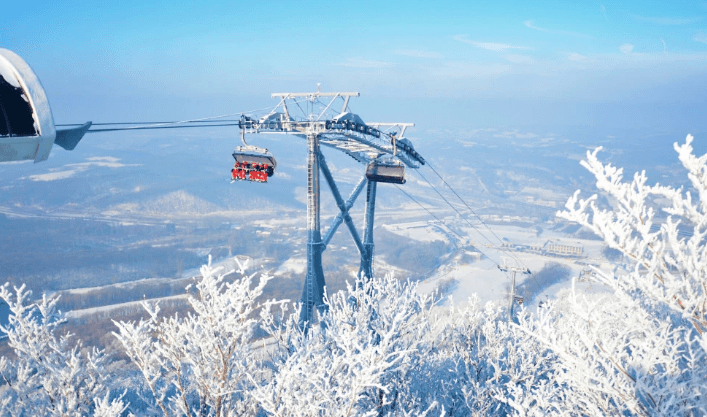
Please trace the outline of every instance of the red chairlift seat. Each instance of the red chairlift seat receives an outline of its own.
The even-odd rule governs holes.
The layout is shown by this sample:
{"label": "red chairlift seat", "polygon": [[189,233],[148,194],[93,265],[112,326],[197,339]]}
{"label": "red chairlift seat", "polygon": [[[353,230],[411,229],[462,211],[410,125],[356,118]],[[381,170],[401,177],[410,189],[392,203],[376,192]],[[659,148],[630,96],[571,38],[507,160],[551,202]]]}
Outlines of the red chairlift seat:
{"label": "red chairlift seat", "polygon": [[273,175],[277,164],[275,159],[272,154],[265,149],[252,146],[240,146],[234,150],[233,155],[235,162],[234,167],[232,170],[232,180],[248,180],[256,182],[267,182],[267,178]]}
{"label": "red chairlift seat", "polygon": [[369,181],[389,183],[399,184],[403,184],[406,182],[405,177],[405,169],[403,164],[398,162],[373,160],[368,164],[366,171],[366,176]]}

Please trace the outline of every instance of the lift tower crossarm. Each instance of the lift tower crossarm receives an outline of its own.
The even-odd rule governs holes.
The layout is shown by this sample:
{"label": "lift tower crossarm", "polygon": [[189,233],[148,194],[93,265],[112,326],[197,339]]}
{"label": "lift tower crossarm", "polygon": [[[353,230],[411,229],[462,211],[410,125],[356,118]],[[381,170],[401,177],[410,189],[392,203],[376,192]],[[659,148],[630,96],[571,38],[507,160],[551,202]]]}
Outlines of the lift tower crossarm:
{"label": "lift tower crossarm", "polygon": [[359,97],[361,93],[355,92],[317,92],[307,93],[302,92],[298,93],[272,93],[270,98],[280,98],[282,99],[300,97],[342,97],[346,98],[351,97]]}
{"label": "lift tower crossarm", "polygon": [[413,123],[390,123],[372,122],[368,122],[367,125],[371,126],[377,129],[379,129],[382,127],[388,127],[390,128],[399,127],[402,129],[401,130],[397,136],[402,137],[404,136],[404,133],[407,127],[413,127],[416,125]]}
{"label": "lift tower crossarm", "polygon": [[[391,123],[379,122],[366,124],[358,115],[349,112],[348,103],[350,98],[360,96],[359,92],[322,92],[319,88],[313,92],[284,92],[272,93],[271,97],[279,99],[279,103],[266,116],[258,118],[243,115],[238,126],[246,133],[262,133],[289,134],[305,138],[313,134],[318,136],[322,145],[333,147],[348,154],[361,163],[368,163],[387,155],[400,161],[411,168],[417,168],[425,164],[425,160],[412,146],[411,142],[404,137],[405,129],[415,125],[411,123]],[[344,102],[338,114],[333,108],[334,102],[340,98]],[[308,102],[305,110],[301,105],[302,101],[297,98],[303,98]],[[292,114],[298,108],[302,115]],[[327,100],[318,100],[325,96]]]}

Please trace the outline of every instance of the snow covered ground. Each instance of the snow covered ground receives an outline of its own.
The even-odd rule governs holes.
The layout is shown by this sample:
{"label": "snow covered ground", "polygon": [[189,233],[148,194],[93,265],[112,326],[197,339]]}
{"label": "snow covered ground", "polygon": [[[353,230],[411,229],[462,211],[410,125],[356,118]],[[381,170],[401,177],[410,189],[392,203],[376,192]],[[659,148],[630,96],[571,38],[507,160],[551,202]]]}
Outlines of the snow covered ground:
{"label": "snow covered ground", "polygon": [[[493,232],[508,245],[521,245],[541,247],[550,240],[554,243],[582,247],[585,255],[577,258],[562,257],[528,251],[516,250],[511,246],[503,248],[491,244],[495,238],[488,230],[467,228],[461,228],[469,236],[476,236],[474,240],[484,240],[484,244],[477,244],[477,248],[483,252],[483,259],[475,261],[467,257],[464,262],[458,259],[445,263],[438,268],[432,276],[420,283],[419,290],[424,292],[439,289],[443,296],[451,296],[455,303],[462,303],[475,293],[482,303],[493,301],[502,301],[508,299],[511,280],[511,273],[499,270],[498,264],[525,267],[531,271],[532,275],[516,274],[516,287],[527,281],[530,287],[536,286],[533,275],[543,269],[546,265],[557,264],[567,267],[570,272],[566,280],[548,287],[538,293],[527,307],[534,308],[540,300],[553,299],[556,294],[571,285],[571,278],[579,278],[588,264],[607,271],[610,266],[602,256],[603,242],[596,240],[570,238],[557,232],[543,230],[541,234],[535,229],[506,225],[492,225]],[[420,241],[428,241],[438,239],[439,233],[432,227],[422,227],[418,222],[388,226],[389,230]],[[594,291],[601,290],[600,286],[582,283],[578,288],[584,291]],[[484,233],[485,237],[479,234],[479,230]]]}

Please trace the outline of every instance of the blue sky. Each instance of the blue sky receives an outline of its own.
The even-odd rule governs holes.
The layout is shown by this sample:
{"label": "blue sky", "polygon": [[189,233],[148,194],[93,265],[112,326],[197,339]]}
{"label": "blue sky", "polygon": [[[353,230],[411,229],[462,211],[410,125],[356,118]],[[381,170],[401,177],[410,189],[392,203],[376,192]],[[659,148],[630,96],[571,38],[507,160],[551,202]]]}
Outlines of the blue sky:
{"label": "blue sky", "polygon": [[57,122],[134,120],[141,117],[170,119],[206,116],[263,107],[271,103],[270,92],[313,90],[320,81],[324,90],[361,91],[356,107],[365,118],[402,118],[426,126],[441,124],[463,128],[502,125],[618,126],[674,130],[682,135],[707,129],[707,1],[590,1],[586,2],[546,1],[370,2],[246,2],[173,1],[151,2],[129,1],[105,3],[92,1],[15,2],[5,6],[0,21],[0,46],[17,52],[34,68],[48,93]]}

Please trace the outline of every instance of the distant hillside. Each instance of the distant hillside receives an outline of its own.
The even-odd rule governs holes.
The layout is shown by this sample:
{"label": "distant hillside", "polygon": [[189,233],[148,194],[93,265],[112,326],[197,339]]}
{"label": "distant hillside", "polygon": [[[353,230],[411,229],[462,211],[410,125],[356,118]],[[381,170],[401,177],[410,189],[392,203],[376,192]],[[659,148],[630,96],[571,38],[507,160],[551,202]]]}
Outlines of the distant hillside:
{"label": "distant hillside", "polygon": [[215,204],[195,196],[183,190],[178,190],[164,195],[155,199],[137,203],[126,203],[113,206],[103,214],[134,213],[138,213],[151,216],[172,217],[201,216],[224,211],[224,209]]}
{"label": "distant hillside", "polygon": [[203,215],[216,212],[223,211],[223,209],[216,205],[207,201],[194,196],[182,190],[179,190],[165,195],[152,201],[143,204],[143,208],[146,213],[153,214],[160,214],[181,216],[190,215]]}

